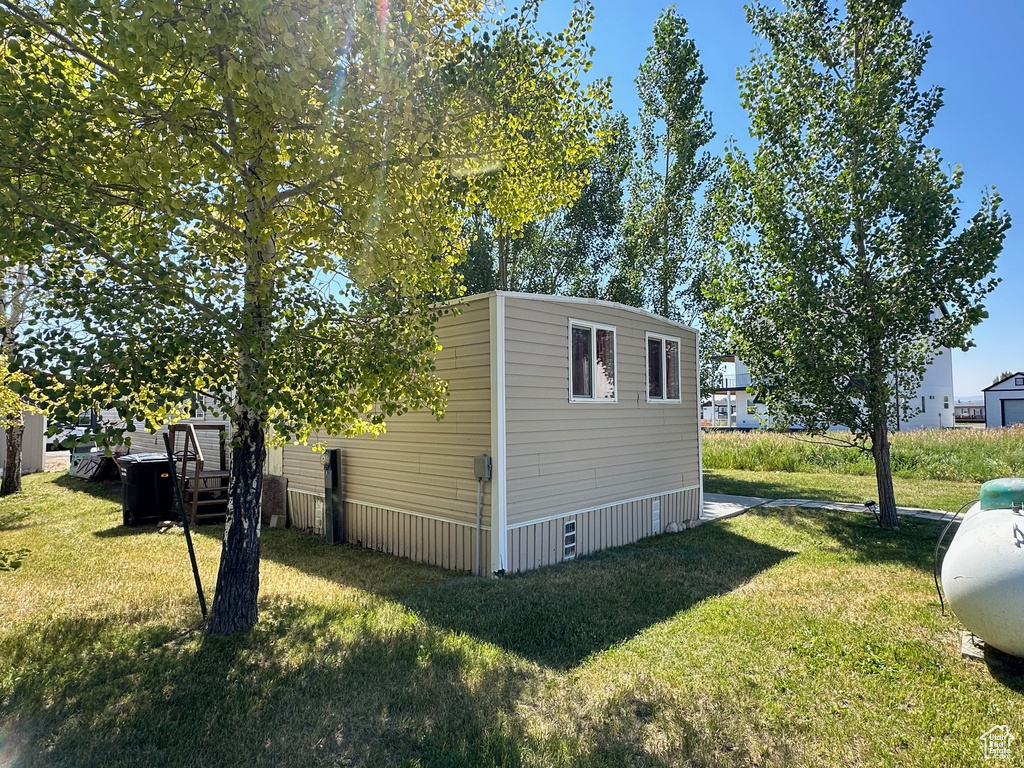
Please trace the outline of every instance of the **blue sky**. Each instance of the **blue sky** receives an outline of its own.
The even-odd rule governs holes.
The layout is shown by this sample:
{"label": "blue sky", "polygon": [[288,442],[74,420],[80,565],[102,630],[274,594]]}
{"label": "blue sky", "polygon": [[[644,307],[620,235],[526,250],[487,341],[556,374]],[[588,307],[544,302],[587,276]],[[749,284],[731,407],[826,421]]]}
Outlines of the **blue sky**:
{"label": "blue sky", "polygon": [[[955,397],[977,395],[1000,371],[1024,371],[1024,159],[1024,3],[1020,0],[980,0],[976,4],[957,0],[908,0],[904,10],[919,31],[933,34],[933,45],[921,86],[942,85],[945,103],[928,142],[941,150],[945,163],[962,165],[965,175],[960,194],[962,215],[969,218],[977,209],[983,187],[995,184],[1015,222],[1008,234],[996,271],[1002,282],[986,303],[990,317],[974,330],[975,347],[966,353],[953,351]],[[704,100],[712,115],[717,135],[710,146],[718,152],[730,136],[749,145],[747,115],[739,104],[736,69],[747,64],[756,42],[745,20],[743,3],[736,0],[680,0],[675,6],[689,24],[690,33],[697,44],[708,80]],[[666,3],[649,0],[593,0],[597,14],[590,41],[597,47],[592,75],[612,78],[614,106],[635,120],[638,104],[633,80],[652,40],[652,26]],[[541,7],[544,26],[563,25],[569,16],[569,0],[549,0]]]}

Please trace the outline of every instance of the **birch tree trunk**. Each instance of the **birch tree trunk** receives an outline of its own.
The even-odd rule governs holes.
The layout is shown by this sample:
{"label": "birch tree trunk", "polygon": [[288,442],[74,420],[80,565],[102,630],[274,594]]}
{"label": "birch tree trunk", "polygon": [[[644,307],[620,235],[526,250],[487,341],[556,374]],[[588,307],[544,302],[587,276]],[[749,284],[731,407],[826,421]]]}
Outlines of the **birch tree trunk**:
{"label": "birch tree trunk", "polygon": [[260,418],[248,412],[235,421],[238,444],[232,449],[232,474],[229,492],[229,505],[214,599],[206,630],[215,634],[229,634],[250,629],[256,623],[258,616],[260,545],[260,522],[259,508],[262,490],[262,470],[266,454],[264,426]]}
{"label": "birch tree trunk", "polygon": [[21,416],[17,425],[6,429],[6,453],[2,481],[0,481],[0,497],[6,496],[21,492],[22,488],[21,480],[22,470],[22,451],[24,431],[24,420]]}
{"label": "birch tree trunk", "polygon": [[214,602],[206,626],[207,631],[216,634],[230,634],[250,629],[257,622],[258,610],[262,478],[266,455],[265,436],[266,410],[259,397],[266,381],[266,354],[272,327],[271,309],[274,299],[274,286],[269,266],[276,258],[276,242],[270,222],[267,191],[261,184],[261,163],[257,158],[247,168],[251,184],[246,213],[245,249],[246,255],[241,324],[239,335],[238,402],[234,422],[235,431],[229,491],[229,502]]}

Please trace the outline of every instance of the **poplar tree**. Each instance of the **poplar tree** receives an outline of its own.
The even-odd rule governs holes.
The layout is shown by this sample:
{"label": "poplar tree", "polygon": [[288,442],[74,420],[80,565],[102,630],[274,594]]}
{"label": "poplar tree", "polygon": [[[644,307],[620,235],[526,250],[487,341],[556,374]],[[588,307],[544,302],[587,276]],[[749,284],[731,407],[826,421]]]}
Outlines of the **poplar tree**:
{"label": "poplar tree", "polygon": [[[759,394],[776,426],[799,426],[811,433],[870,453],[874,459],[882,524],[898,527],[890,461],[890,430],[915,411],[906,398],[918,388],[926,365],[943,347],[969,347],[971,330],[986,316],[982,301],[998,282],[992,275],[1010,220],[995,189],[984,191],[979,209],[959,227],[961,212],[956,194],[964,178],[958,165],[947,171],[938,150],[927,146],[926,137],[942,104],[942,89],[918,86],[931,43],[929,35],[916,34],[900,0],[848,0],[842,8],[824,0],[787,0],[781,10],[758,3],[747,8],[748,21],[767,45],[739,75],[742,104],[748,111],[757,148],[749,155],[733,145],[725,158],[729,178],[718,194],[722,233],[729,256],[719,288],[728,333],[736,354],[749,366]],[[846,427],[850,433],[829,432],[834,424]]]}
{"label": "poplar tree", "polygon": [[692,322],[700,317],[703,298],[700,288],[707,251],[713,244],[698,225],[700,192],[713,177],[719,163],[705,148],[714,136],[710,114],[703,105],[703,89],[707,81],[695,41],[688,37],[688,25],[672,6],[662,13],[654,25],[654,42],[640,68],[636,83],[641,105],[636,135],[637,153],[629,179],[629,199],[623,223],[619,254],[609,279],[608,294],[612,300],[649,309],[665,317]]}

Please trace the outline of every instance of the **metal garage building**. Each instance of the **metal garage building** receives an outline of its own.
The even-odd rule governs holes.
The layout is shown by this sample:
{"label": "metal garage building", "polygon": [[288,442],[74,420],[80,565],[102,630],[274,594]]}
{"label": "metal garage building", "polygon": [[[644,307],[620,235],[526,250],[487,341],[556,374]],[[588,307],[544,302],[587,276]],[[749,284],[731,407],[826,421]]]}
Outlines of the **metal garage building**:
{"label": "metal garage building", "polygon": [[1017,372],[995,383],[983,391],[985,399],[987,427],[1000,427],[1018,425],[1024,425],[1024,372]]}

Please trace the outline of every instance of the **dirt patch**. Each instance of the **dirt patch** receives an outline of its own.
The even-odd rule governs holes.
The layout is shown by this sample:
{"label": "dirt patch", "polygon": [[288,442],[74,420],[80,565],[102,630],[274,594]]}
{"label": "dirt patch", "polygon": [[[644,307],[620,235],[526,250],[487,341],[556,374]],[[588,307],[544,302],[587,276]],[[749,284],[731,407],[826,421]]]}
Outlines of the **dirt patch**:
{"label": "dirt patch", "polygon": [[52,451],[46,453],[45,462],[45,471],[49,473],[57,473],[67,471],[70,466],[70,451]]}

